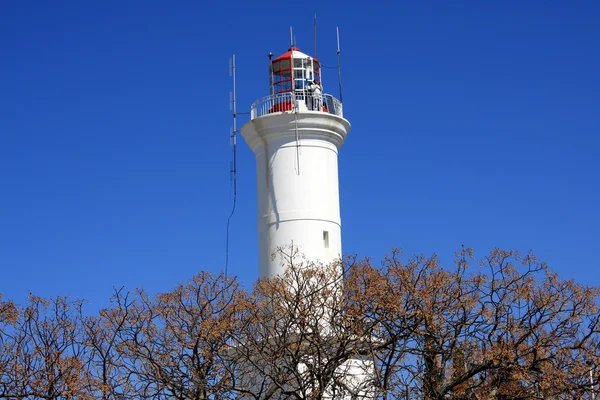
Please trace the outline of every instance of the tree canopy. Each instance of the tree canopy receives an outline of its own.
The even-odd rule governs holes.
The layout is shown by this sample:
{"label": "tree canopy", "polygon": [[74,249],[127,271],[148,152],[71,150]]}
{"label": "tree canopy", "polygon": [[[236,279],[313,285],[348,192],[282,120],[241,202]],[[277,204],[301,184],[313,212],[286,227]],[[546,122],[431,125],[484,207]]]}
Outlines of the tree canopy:
{"label": "tree canopy", "polygon": [[115,290],[109,307],[92,316],[85,314],[83,301],[61,297],[45,299],[31,295],[24,306],[0,298],[0,399],[215,399],[240,398],[339,399],[452,399],[456,400],[529,399],[591,399],[600,392],[593,383],[600,379],[600,288],[560,278],[534,255],[496,249],[478,261],[474,261],[472,249],[464,248],[457,253],[453,266],[443,268],[437,255],[405,257],[398,249],[391,252],[378,267],[369,261],[350,258],[325,266],[307,262],[281,250],[288,267],[282,276],[258,281],[251,290],[245,290],[236,278],[202,272],[168,292],[154,295],[142,290]]}

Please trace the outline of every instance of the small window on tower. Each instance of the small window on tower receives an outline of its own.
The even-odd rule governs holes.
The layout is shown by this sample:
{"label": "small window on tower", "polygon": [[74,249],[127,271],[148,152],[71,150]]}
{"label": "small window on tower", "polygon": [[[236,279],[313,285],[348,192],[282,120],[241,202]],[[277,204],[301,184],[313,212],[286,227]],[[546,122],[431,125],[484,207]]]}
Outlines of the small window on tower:
{"label": "small window on tower", "polygon": [[324,248],[329,248],[329,238],[328,231],[323,231],[323,240]]}

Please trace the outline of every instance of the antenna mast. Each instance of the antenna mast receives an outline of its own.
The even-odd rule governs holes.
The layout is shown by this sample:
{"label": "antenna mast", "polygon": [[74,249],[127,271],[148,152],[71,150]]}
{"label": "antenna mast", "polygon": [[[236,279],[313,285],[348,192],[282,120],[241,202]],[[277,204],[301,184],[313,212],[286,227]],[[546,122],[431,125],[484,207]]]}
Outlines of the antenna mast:
{"label": "antenna mast", "polygon": [[314,19],[314,45],[313,58],[316,58],[317,54],[317,17],[315,12]]}
{"label": "antenna mast", "polygon": [[226,246],[225,277],[228,273],[229,249],[229,231],[231,219],[235,211],[237,196],[237,116],[237,108],[236,85],[235,58],[235,53],[230,60],[230,66],[229,73],[232,78],[233,90],[230,100],[230,110],[232,111],[233,127],[230,133],[230,144],[233,148],[233,158],[230,165],[230,180],[233,185],[233,202],[232,209],[227,221]]}
{"label": "antenna mast", "polygon": [[226,238],[226,248],[225,275],[227,278],[228,272],[229,250],[229,231],[231,219],[236,209],[237,193],[237,133],[239,132],[237,128],[237,114],[250,114],[250,112],[238,112],[237,109],[236,74],[236,68],[235,53],[230,60],[229,73],[232,78],[233,91],[230,95],[230,110],[232,111],[233,127],[230,133],[230,143],[233,148],[233,158],[230,165],[230,180],[233,186],[233,200],[232,209],[227,221]]}
{"label": "antenna mast", "polygon": [[340,53],[341,53],[340,48],[340,46],[339,27],[336,27],[337,41],[337,49],[338,69],[338,76],[339,90],[340,102],[344,103],[343,102],[342,95],[342,87],[341,74]]}
{"label": "antenna mast", "polygon": [[233,185],[234,199],[237,193],[237,162],[236,158],[237,132],[237,104],[236,83],[235,60],[235,53],[232,57],[231,71],[233,87],[233,92],[231,108],[232,107],[233,128],[230,136],[232,141],[233,151],[233,156],[231,172]]}

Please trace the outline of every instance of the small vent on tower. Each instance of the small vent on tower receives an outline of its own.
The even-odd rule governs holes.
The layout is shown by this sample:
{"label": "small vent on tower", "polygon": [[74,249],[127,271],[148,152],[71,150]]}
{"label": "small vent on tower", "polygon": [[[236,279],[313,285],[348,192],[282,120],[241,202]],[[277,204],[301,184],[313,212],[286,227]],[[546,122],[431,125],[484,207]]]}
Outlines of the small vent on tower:
{"label": "small vent on tower", "polygon": [[329,248],[329,238],[328,231],[323,231],[323,240],[324,248]]}

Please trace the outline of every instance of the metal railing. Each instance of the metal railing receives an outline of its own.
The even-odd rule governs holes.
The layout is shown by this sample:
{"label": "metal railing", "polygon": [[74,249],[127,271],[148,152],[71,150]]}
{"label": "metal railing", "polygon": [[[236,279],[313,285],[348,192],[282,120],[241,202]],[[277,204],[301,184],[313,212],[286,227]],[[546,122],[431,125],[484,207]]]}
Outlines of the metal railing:
{"label": "metal railing", "polygon": [[251,119],[274,113],[287,112],[319,111],[343,117],[343,112],[342,103],[336,98],[329,94],[323,94],[320,98],[312,95],[299,92],[287,92],[263,97],[254,102],[251,107]]}

